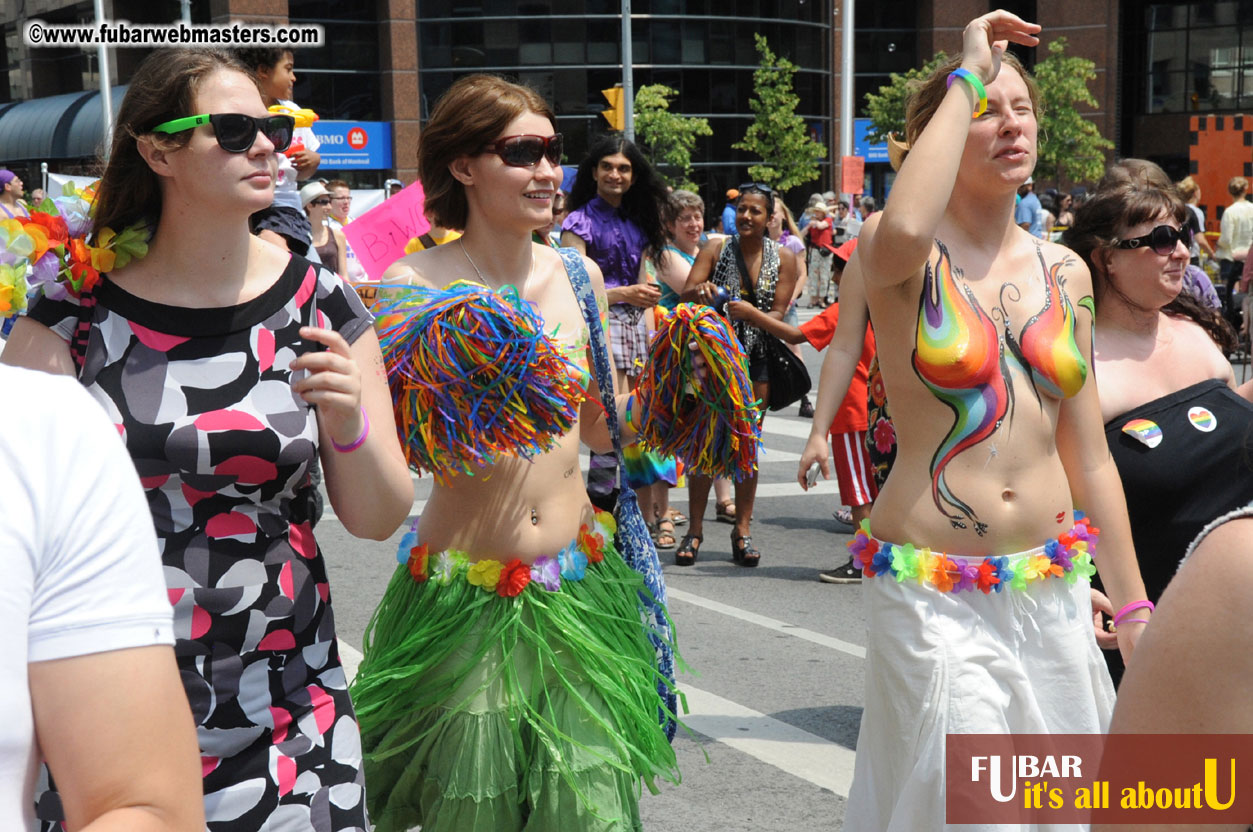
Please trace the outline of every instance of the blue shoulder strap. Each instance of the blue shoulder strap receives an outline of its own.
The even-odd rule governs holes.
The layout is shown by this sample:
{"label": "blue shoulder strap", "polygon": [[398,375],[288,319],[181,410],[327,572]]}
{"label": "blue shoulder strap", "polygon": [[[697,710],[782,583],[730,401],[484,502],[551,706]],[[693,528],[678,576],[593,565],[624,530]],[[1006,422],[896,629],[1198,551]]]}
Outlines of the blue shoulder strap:
{"label": "blue shoulder strap", "polygon": [[671,740],[677,727],[672,715],[677,714],[671,627],[667,611],[666,589],[658,555],[639,507],[636,495],[627,483],[609,355],[593,289],[581,254],[574,248],[559,248],[558,252],[563,261],[589,331],[593,366],[619,466],[619,494],[615,514],[617,520],[619,549],[628,565],[642,576],[650,597],[641,595],[641,601],[652,631],[650,636],[657,651],[658,669],[662,677],[658,682],[658,690],[670,712],[659,715]]}

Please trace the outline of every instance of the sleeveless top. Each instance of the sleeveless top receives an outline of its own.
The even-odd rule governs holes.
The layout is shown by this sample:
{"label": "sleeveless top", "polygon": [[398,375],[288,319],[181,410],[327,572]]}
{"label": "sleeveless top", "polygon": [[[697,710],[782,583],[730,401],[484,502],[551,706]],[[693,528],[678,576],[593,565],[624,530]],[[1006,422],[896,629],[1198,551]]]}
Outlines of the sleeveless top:
{"label": "sleeveless top", "polygon": [[[667,284],[660,282],[659,285],[661,296],[658,305],[668,310],[674,309],[680,301],[677,293]],[[672,245],[667,245],[665,251],[674,253],[683,258],[687,263],[690,268],[695,263],[695,256],[689,254]]]}
{"label": "sleeveless top", "polygon": [[337,271],[337,264],[339,249],[333,230],[328,228],[327,231],[327,240],[325,244],[315,247],[322,264],[332,271]]}
{"label": "sleeveless top", "polygon": [[[751,283],[749,276],[741,274],[738,263],[739,237],[734,237],[726,241],[709,281],[726,290],[730,300],[746,299],[763,312],[769,313],[772,309],[779,276],[779,244],[768,238],[764,238],[760,270],[755,288]],[[744,321],[734,321],[733,326],[746,354],[753,352],[762,341],[762,330]]]}
{"label": "sleeveless top", "polygon": [[1110,419],[1105,426],[1106,440],[1123,484],[1136,554],[1149,599],[1156,602],[1194,539],[1209,522],[1253,500],[1253,405],[1229,388],[1222,379],[1208,379],[1145,404]]}

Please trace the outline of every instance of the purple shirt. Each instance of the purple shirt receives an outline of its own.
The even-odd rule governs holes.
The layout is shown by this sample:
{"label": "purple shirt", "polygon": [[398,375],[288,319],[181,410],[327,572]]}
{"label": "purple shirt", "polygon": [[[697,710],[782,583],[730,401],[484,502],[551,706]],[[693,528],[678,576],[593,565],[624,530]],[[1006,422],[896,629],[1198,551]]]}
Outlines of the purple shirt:
{"label": "purple shirt", "polygon": [[576,235],[586,242],[587,256],[599,266],[603,273],[605,288],[617,288],[637,284],[641,254],[648,243],[646,237],[635,223],[619,215],[618,210],[596,195],[584,206],[568,215],[563,223],[562,230]]}

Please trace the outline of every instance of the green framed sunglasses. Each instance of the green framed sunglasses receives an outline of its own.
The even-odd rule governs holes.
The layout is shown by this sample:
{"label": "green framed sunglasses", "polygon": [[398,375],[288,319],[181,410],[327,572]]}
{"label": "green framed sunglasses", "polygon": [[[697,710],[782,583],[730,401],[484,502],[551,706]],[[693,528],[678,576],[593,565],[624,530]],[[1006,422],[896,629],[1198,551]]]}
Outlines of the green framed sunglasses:
{"label": "green framed sunglasses", "polygon": [[295,126],[294,118],[287,115],[272,115],[262,118],[235,113],[221,114],[200,114],[166,121],[152,128],[152,132],[171,134],[193,129],[206,123],[212,125],[218,144],[222,149],[232,153],[245,153],[253,146],[258,133],[262,133],[274,145],[276,153],[287,150],[293,138]]}

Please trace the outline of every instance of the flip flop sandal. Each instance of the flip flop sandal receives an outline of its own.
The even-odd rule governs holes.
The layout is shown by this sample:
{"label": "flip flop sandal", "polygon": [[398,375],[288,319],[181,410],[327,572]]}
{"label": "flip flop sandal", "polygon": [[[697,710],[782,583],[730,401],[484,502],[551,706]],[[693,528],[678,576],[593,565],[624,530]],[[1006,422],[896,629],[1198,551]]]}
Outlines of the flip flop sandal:
{"label": "flip flop sandal", "polygon": [[691,566],[695,564],[699,553],[698,547],[703,541],[703,535],[689,533],[684,536],[680,545],[675,554],[675,565],[680,566]]}

